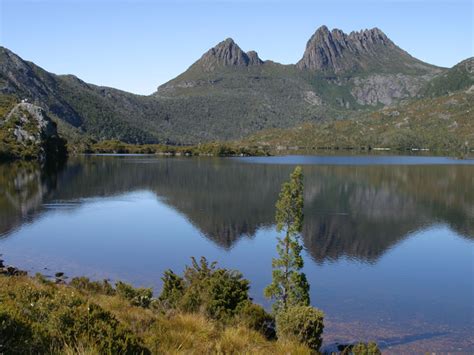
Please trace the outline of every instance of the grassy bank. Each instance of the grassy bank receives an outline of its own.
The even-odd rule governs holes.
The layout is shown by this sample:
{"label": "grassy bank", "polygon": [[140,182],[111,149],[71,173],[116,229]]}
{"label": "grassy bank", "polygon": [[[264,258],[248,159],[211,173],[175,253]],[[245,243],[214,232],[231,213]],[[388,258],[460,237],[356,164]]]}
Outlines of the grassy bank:
{"label": "grassy bank", "polygon": [[[293,339],[276,339],[255,329],[254,324],[243,313],[225,321],[211,318],[201,311],[189,312],[167,307],[156,298],[148,304],[141,303],[137,300],[146,298],[149,289],[137,289],[120,282],[114,288],[107,282],[95,282],[83,277],[72,279],[69,284],[48,280],[40,275],[30,277],[18,272],[14,277],[0,274],[0,353],[11,354],[39,353],[62,354],[176,354],[180,353],[197,354],[232,354],[236,353],[255,354],[315,354],[319,353]],[[341,349],[340,354],[380,354],[375,344],[359,344]]]}
{"label": "grassy bank", "polygon": [[199,312],[187,312],[164,308],[156,299],[155,304],[147,306],[137,304],[129,296],[134,293],[144,293],[143,289],[134,289],[124,285],[114,288],[106,283],[89,281],[85,278],[73,279],[70,284],[57,284],[40,277],[32,278],[25,276],[0,276],[0,353],[79,353],[88,354],[111,353],[165,353],[169,354],[178,353],[247,353],[266,354],[287,353],[310,354],[310,349],[305,346],[289,340],[269,340],[261,333],[251,328],[241,319],[225,322],[212,319]]}

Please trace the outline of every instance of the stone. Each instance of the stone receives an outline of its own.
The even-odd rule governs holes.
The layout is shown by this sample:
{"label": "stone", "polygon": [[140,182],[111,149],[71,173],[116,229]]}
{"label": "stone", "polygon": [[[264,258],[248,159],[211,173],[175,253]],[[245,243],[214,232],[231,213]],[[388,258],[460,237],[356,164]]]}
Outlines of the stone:
{"label": "stone", "polygon": [[[375,67],[384,67],[390,70],[386,65],[400,68],[404,67],[408,69],[417,66],[421,69],[425,67],[426,71],[430,71],[434,68],[414,58],[397,46],[378,28],[373,28],[368,30],[354,31],[349,34],[345,33],[339,29],[334,29],[331,31],[325,26],[320,26],[307,43],[305,51],[302,58],[296,65],[299,69],[306,69],[316,71],[324,71],[338,74],[347,72],[365,70],[371,70]],[[388,64],[386,58],[390,58]]]}
{"label": "stone", "polygon": [[4,120],[0,120],[0,128],[8,131],[13,137],[19,147],[24,149],[25,152],[22,158],[33,159],[37,159],[44,162],[49,156],[53,156],[59,160],[65,158],[67,154],[65,141],[59,137],[56,124],[47,114],[45,110],[40,107],[24,101],[15,106],[7,115]]}
{"label": "stone", "polygon": [[253,51],[250,51],[246,53],[235,43],[233,39],[229,38],[221,42],[204,54],[196,64],[197,64],[207,71],[212,71],[221,66],[229,66],[244,67],[263,64],[263,61],[258,56],[257,52]]}

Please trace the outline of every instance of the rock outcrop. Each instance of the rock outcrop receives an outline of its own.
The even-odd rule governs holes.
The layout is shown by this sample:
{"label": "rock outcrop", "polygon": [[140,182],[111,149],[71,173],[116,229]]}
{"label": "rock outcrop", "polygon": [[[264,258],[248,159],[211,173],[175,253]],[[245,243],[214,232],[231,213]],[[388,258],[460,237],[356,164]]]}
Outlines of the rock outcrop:
{"label": "rock outcrop", "polygon": [[375,106],[379,104],[390,105],[401,99],[414,97],[420,89],[430,78],[429,76],[422,76],[418,77],[401,74],[387,74],[383,75],[375,73],[367,76],[355,77],[350,81],[352,84],[351,94],[356,100],[359,105],[370,105]]}
{"label": "rock outcrop", "polygon": [[65,141],[58,136],[56,123],[51,120],[43,109],[30,103],[23,102],[16,105],[5,118],[2,122],[0,119],[1,141],[7,146],[8,154],[12,158],[36,159],[44,162],[47,158],[62,159],[66,156],[66,150]]}
{"label": "rock outcrop", "polygon": [[217,67],[228,66],[244,67],[263,64],[263,61],[258,56],[257,52],[253,51],[245,52],[230,38],[228,38],[221,42],[204,54],[196,64],[200,66],[207,71],[214,71]]}
{"label": "rock outcrop", "polygon": [[307,43],[306,49],[302,58],[297,64],[298,69],[306,69],[316,71],[330,72],[338,74],[357,71],[370,71],[376,69],[381,69],[385,71],[390,71],[395,70],[398,72],[411,69],[425,69],[431,72],[435,68],[412,57],[393,43],[380,29],[374,28],[369,30],[355,31],[347,34],[338,29],[329,30],[326,26],[321,26],[314,34]]}

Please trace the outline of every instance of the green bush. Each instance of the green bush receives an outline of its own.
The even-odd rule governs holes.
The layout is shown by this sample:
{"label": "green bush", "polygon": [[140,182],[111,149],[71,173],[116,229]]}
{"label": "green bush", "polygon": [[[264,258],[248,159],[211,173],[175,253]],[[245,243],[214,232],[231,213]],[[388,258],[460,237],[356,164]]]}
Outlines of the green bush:
{"label": "green bush", "polygon": [[235,313],[240,303],[248,300],[249,281],[242,278],[242,274],[234,270],[216,268],[216,263],[208,263],[206,258],[202,257],[199,263],[192,257],[192,266],[187,266],[184,273],[184,279],[186,287],[182,302],[182,306],[183,310],[190,312],[200,311],[213,319],[225,321],[230,319]]}
{"label": "green bush", "polygon": [[186,267],[183,278],[179,277],[170,270],[166,271],[163,277],[164,285],[159,300],[166,306],[170,308],[177,308],[186,312],[200,312],[213,319],[223,321],[228,321],[234,317],[239,306],[244,302],[249,300],[248,289],[249,291],[249,281],[242,278],[242,274],[236,271],[219,268],[216,267],[216,263],[209,263],[204,257],[198,262],[192,257],[192,265]]}
{"label": "green bush", "polygon": [[136,337],[117,320],[111,313],[104,310],[99,306],[94,304],[88,304],[87,306],[66,308],[61,310],[51,321],[59,332],[57,335],[67,339],[67,343],[71,343],[76,339],[81,340],[88,344],[92,344],[101,353],[107,353],[111,354],[126,353],[134,354],[139,353],[148,353],[146,349],[141,347]]}
{"label": "green bush", "polygon": [[100,353],[116,353],[133,354],[148,353],[147,349],[142,346],[140,340],[126,327],[117,320],[112,314],[96,304],[90,302],[83,296],[67,288],[44,284],[40,287],[34,288],[22,284],[6,292],[0,291],[0,302],[2,306],[0,312],[0,352],[5,353],[45,353],[58,352],[65,347],[75,348],[83,343]]}
{"label": "green bush", "polygon": [[342,351],[341,350],[341,355],[378,355],[382,354],[375,342],[371,342],[367,343],[358,343],[354,345],[351,345],[347,347]]}
{"label": "green bush", "polygon": [[20,312],[16,312],[12,310],[1,309],[0,312],[0,354],[16,354],[40,352],[47,351],[52,340],[44,330],[37,326],[33,331],[32,327],[28,324],[28,320],[24,320],[20,319]]}
{"label": "green bush", "polygon": [[130,285],[120,281],[116,282],[116,293],[120,296],[130,301],[132,305],[139,306],[145,308],[149,307],[153,299],[153,294],[152,289],[148,288],[135,288]]}
{"label": "green bush", "polygon": [[92,281],[86,277],[74,277],[70,282],[70,286],[71,286],[79,290],[97,294],[114,295],[115,291],[111,284],[107,280],[99,281]]}
{"label": "green bush", "polygon": [[264,335],[268,339],[274,339],[276,335],[275,330],[275,321],[273,317],[268,313],[259,305],[255,304],[250,301],[247,301],[240,304],[237,310],[237,322],[246,327],[257,331]]}
{"label": "green bush", "polygon": [[238,306],[243,302],[249,299],[248,293],[249,287],[249,281],[242,279],[242,273],[233,270],[217,269],[207,281],[208,287],[204,289],[205,293],[204,302],[206,313],[210,318],[223,320],[233,316],[236,312]]}
{"label": "green bush", "polygon": [[324,316],[323,312],[310,306],[294,306],[277,313],[276,320],[277,335],[279,339],[283,339],[296,340],[314,350],[318,351],[322,343],[322,335],[324,327],[323,322]]}
{"label": "green bush", "polygon": [[166,270],[162,278],[163,284],[161,293],[159,299],[165,307],[170,308],[176,308],[179,304],[180,301],[183,296],[184,292],[184,281],[181,277],[176,274],[171,270]]}

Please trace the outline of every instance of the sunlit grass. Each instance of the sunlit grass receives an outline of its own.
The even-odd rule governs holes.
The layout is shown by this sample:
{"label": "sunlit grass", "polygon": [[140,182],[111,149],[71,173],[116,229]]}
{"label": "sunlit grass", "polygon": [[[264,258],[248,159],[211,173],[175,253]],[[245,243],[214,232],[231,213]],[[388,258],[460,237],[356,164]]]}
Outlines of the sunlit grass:
{"label": "sunlit grass", "polygon": [[[25,327],[28,331],[32,330],[47,352],[54,353],[91,355],[102,353],[93,338],[82,335],[77,337],[65,337],[62,333],[70,331],[65,327],[64,317],[71,313],[81,315],[81,311],[96,305],[105,312],[109,312],[119,323],[119,327],[129,336],[133,336],[146,349],[153,353],[177,354],[181,353],[200,354],[223,353],[264,354],[288,353],[295,354],[309,354],[310,350],[300,344],[284,341],[268,340],[260,333],[237,323],[227,325],[210,319],[199,313],[185,313],[174,310],[165,311],[161,309],[145,308],[131,305],[129,301],[117,295],[108,295],[77,289],[67,285],[58,285],[40,278],[0,276],[0,318],[7,316],[12,317]],[[110,327],[113,323],[104,323],[103,327]],[[83,325],[76,325],[76,329],[82,329]]]}

